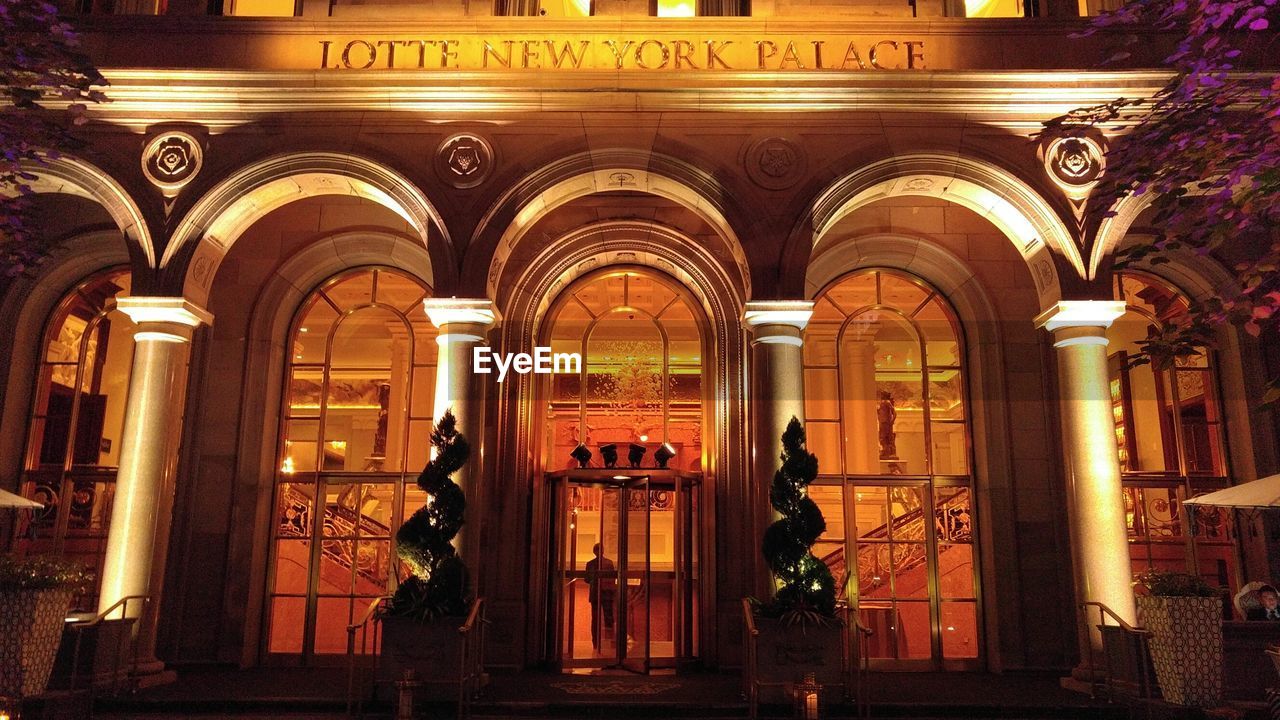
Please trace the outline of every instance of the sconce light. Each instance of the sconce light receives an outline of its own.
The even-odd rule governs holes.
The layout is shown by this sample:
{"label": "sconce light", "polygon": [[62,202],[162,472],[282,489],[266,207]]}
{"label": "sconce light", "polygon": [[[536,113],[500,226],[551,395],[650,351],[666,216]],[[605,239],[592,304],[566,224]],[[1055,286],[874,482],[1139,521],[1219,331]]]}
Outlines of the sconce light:
{"label": "sconce light", "polygon": [[658,468],[662,469],[666,469],[670,460],[676,455],[675,449],[668,443],[664,442],[655,452],[654,457]]}
{"label": "sconce light", "polygon": [[631,443],[629,446],[628,460],[631,468],[640,468],[647,450],[647,446],[636,443]]}
{"label": "sconce light", "polygon": [[600,452],[606,468],[616,468],[618,456],[616,444],[610,443],[599,447]]}
{"label": "sconce light", "polygon": [[580,468],[588,468],[592,455],[591,451],[583,444],[579,444],[571,453],[571,457],[576,460]]}
{"label": "sconce light", "polygon": [[794,686],[795,717],[804,720],[819,720],[819,696],[821,689],[821,685],[817,683],[813,673],[807,673],[802,681]]}

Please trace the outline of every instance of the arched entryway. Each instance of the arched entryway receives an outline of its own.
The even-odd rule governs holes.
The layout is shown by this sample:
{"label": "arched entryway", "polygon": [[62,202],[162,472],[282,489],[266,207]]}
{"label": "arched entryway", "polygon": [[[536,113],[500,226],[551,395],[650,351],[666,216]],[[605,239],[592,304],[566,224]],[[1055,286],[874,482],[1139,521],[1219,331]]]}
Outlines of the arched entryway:
{"label": "arched entryway", "polygon": [[[651,645],[633,669],[674,665],[683,660],[714,662],[719,649],[716,570],[718,546],[739,548],[750,532],[749,494],[742,464],[743,339],[739,324],[744,294],[733,275],[703,243],[668,226],[634,221],[606,221],[574,229],[529,255],[498,283],[503,350],[518,353],[540,345],[583,354],[583,368],[576,380],[531,376],[509,379],[498,388],[494,436],[498,466],[513,468],[524,489],[495,487],[497,508],[519,492],[521,506],[527,507],[526,615],[525,663],[551,662],[567,668],[565,649],[590,668],[623,663],[616,652],[608,662],[598,658],[592,636],[592,591],[585,576],[595,540],[573,551],[565,576],[565,517],[572,514],[573,495],[564,476],[577,440],[587,445],[600,481],[591,492],[577,492],[580,513],[607,494],[605,485],[639,480],[650,485],[629,497],[651,499],[633,507],[647,515],[644,542],[651,584],[631,586],[643,597],[644,618],[632,617],[632,629],[664,626],[663,635],[638,634]],[[651,529],[693,508],[677,544],[672,524],[670,552],[659,553],[660,536]],[[586,606],[574,628],[582,653],[570,644],[563,600],[580,591]],[[618,472],[604,473],[601,444],[618,448]],[[749,578],[754,559],[735,551],[729,562],[743,564],[733,572],[736,579]],[[656,472],[655,452],[665,442],[674,455],[665,474]],[[622,608],[615,608],[619,644],[635,646],[637,635],[622,631]],[[633,441],[645,447],[641,468],[629,468],[628,452]],[[489,538],[515,536],[521,526],[499,522]],[[680,567],[659,567],[658,554],[672,558],[684,552]],[[658,591],[654,573],[662,573],[667,586]]]}
{"label": "arched entryway", "polygon": [[560,292],[544,324],[540,344],[560,353],[580,355],[581,367],[551,376],[541,389],[541,465],[548,487],[548,568],[552,617],[547,656],[562,669],[586,671],[621,668],[643,671],[691,662],[698,656],[697,624],[700,613],[700,547],[705,387],[702,360],[707,351],[707,322],[692,293],[664,273],[636,266],[593,272]]}

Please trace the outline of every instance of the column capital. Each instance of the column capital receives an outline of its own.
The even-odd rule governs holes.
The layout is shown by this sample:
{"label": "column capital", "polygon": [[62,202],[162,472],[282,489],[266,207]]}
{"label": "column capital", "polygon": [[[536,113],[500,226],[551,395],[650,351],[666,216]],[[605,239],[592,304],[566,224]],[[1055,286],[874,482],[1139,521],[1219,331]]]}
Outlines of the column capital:
{"label": "column capital", "polygon": [[501,323],[501,316],[492,300],[487,299],[453,298],[427,298],[423,300],[424,311],[433,325],[440,329],[449,324],[461,323],[479,325],[488,327]]}
{"label": "column capital", "polygon": [[139,327],[134,336],[135,341],[148,340],[158,340],[174,342],[188,342],[195,328],[201,325],[212,325],[212,313],[182,297],[162,296],[127,296],[115,299],[115,308],[130,318]]}
{"label": "column capital", "polygon": [[806,327],[813,312],[814,303],[806,300],[773,300],[771,301],[750,301],[746,303],[743,318],[744,325],[753,330],[762,326],[775,325],[783,325],[790,326],[800,331]]}
{"label": "column capital", "polygon": [[1037,327],[1043,328],[1053,333],[1070,328],[1092,328],[1102,330],[1110,327],[1113,322],[1124,314],[1126,307],[1124,301],[1104,300],[1067,300],[1060,301],[1036,317],[1034,321]]}

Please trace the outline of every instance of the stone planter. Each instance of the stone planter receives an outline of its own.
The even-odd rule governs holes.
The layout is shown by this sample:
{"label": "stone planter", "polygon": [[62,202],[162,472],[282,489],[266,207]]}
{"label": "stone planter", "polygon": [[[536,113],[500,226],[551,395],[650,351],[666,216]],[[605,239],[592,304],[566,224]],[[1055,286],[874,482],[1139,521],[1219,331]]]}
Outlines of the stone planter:
{"label": "stone planter", "polygon": [[394,682],[403,678],[406,670],[412,670],[417,680],[424,683],[414,693],[420,698],[432,701],[457,698],[460,679],[462,645],[465,637],[458,630],[466,621],[466,617],[443,617],[427,622],[401,617],[389,616],[381,621],[381,643],[377,675],[377,694],[383,701],[391,701],[395,694]]}
{"label": "stone planter", "polygon": [[1139,619],[1143,627],[1151,633],[1150,646],[1152,662],[1163,697],[1167,702],[1193,707],[1215,707],[1222,703],[1223,636],[1222,631],[1222,603],[1217,597],[1167,597],[1143,596],[1137,598]]}
{"label": "stone planter", "polygon": [[0,591],[0,696],[21,698],[38,695],[45,691],[54,663],[68,610],[75,591],[70,589],[56,588],[52,589],[21,589]]}
{"label": "stone planter", "polygon": [[[844,655],[844,626],[789,625],[778,619],[757,616],[754,621],[758,630],[756,663],[759,680],[765,683],[785,683],[788,688],[804,679],[807,674],[812,673],[817,683],[826,688],[840,688],[834,692],[847,691],[848,676]],[[790,703],[791,699],[782,688],[773,688],[761,693],[760,701],[770,703]],[[832,695],[832,690],[822,692],[828,698],[838,699],[839,695]]]}

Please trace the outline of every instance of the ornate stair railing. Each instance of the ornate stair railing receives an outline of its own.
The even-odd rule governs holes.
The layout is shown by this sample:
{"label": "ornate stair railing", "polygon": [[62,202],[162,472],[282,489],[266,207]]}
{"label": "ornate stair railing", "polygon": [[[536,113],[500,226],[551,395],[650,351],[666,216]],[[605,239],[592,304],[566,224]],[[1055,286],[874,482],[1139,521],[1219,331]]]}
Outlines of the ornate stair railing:
{"label": "ornate stair railing", "polygon": [[[323,539],[321,543],[321,552],[324,558],[348,570],[354,565],[358,574],[371,583],[384,585],[386,581],[385,570],[389,565],[388,548],[384,542],[375,544]],[[390,535],[390,527],[338,502],[332,503],[326,502],[324,508],[323,537],[365,537],[384,538]],[[311,507],[314,499],[290,484],[284,487],[282,502],[293,507]],[[301,523],[283,523],[281,527],[282,534],[308,537],[305,528],[309,528],[309,518]]]}

